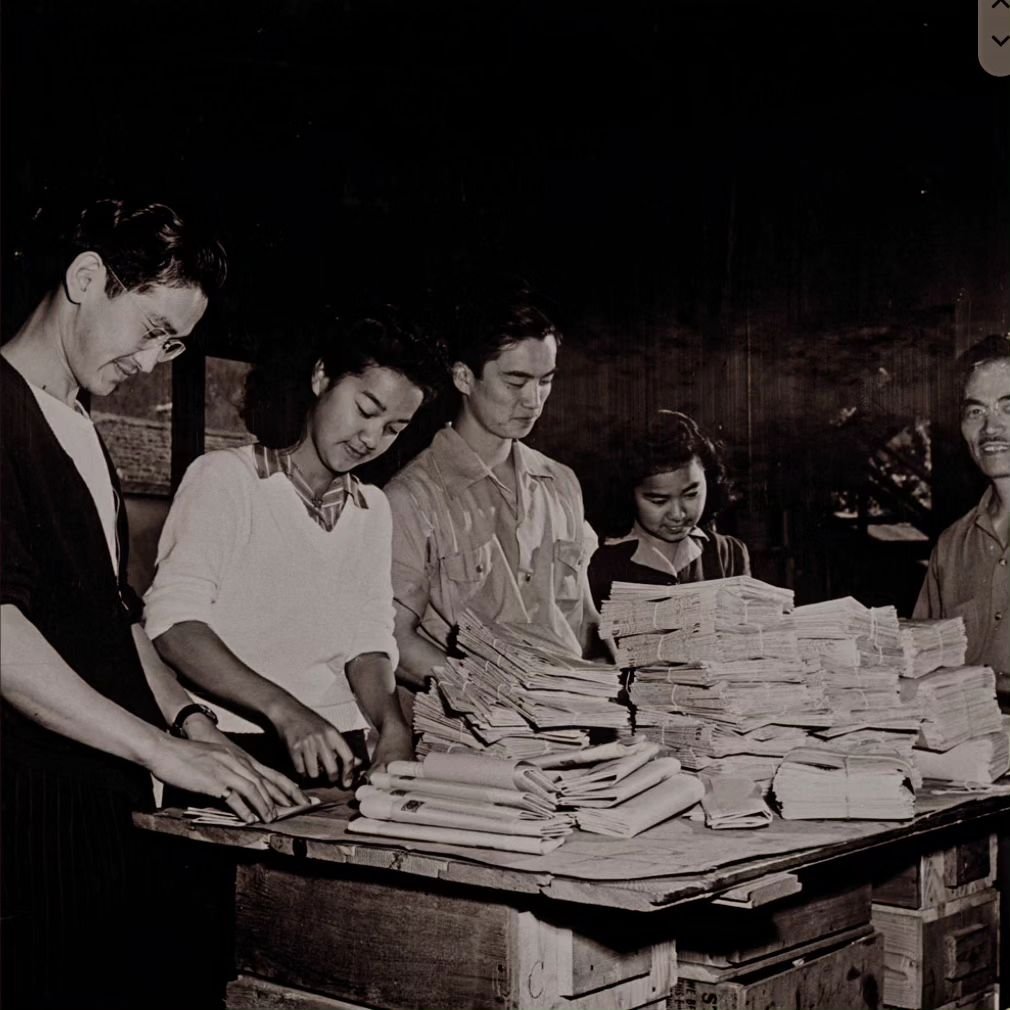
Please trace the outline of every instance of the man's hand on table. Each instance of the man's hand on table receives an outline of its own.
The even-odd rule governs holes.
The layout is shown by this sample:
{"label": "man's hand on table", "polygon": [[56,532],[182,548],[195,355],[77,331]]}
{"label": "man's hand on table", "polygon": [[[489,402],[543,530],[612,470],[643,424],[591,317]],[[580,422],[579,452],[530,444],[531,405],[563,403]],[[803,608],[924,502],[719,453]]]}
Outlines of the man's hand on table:
{"label": "man's hand on table", "polygon": [[309,779],[315,779],[322,775],[346,789],[351,787],[359,762],[338,730],[327,720],[289,696],[267,714],[289,754],[294,767],[299,774]]}

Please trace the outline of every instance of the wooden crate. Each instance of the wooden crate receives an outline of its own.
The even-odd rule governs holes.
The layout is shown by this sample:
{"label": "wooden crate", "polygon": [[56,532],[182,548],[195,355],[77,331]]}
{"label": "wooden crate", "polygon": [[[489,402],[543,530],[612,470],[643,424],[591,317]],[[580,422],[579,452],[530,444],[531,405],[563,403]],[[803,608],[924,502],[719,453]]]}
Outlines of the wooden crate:
{"label": "wooden crate", "polygon": [[762,976],[745,975],[736,980],[713,982],[680,978],[667,1004],[668,1010],[766,1010],[770,1008],[787,1007],[791,1010],[877,1010],[880,1004],[880,991],[883,972],[883,936],[873,934],[798,964],[791,964]]}
{"label": "wooden crate", "polygon": [[986,990],[996,982],[998,951],[999,912],[998,894],[992,887],[985,891],[948,902],[935,908],[911,910],[880,904],[873,905],[873,925],[885,936],[884,1004],[896,1007],[930,1010]]}
{"label": "wooden crate", "polygon": [[921,853],[914,859],[901,865],[888,865],[883,876],[874,882],[873,902],[913,909],[933,908],[953,900],[982,892],[992,886],[995,879],[997,860],[997,838],[995,834],[984,834],[947,847]]}
{"label": "wooden crate", "polygon": [[696,972],[693,966],[708,966],[718,969],[731,969],[802,946],[812,950],[836,944],[840,934],[855,930],[869,933],[871,917],[871,890],[869,885],[855,886],[848,882],[842,887],[804,887],[804,892],[767,906],[751,909],[709,906],[683,918],[686,927],[677,936],[678,959],[681,974],[712,979],[711,973]]}
{"label": "wooden crate", "polygon": [[1000,1010],[999,997],[999,986],[985,990],[943,1005],[937,1010]]}
{"label": "wooden crate", "polygon": [[[453,891],[438,882],[400,878],[379,882],[365,874],[338,876],[321,869],[315,876],[261,863],[239,867],[236,895],[236,965],[240,977],[228,988],[227,1007],[268,1006],[260,981],[289,994],[290,1007],[329,1007],[331,1003],[311,1001],[322,997],[341,1005],[379,1006],[391,1010],[496,1010],[630,1010],[668,998],[677,974],[673,939],[658,937],[660,919],[639,913],[591,912],[579,907],[576,920],[557,917],[550,907],[526,911],[500,901],[500,895]],[[384,969],[375,971],[378,958]]]}

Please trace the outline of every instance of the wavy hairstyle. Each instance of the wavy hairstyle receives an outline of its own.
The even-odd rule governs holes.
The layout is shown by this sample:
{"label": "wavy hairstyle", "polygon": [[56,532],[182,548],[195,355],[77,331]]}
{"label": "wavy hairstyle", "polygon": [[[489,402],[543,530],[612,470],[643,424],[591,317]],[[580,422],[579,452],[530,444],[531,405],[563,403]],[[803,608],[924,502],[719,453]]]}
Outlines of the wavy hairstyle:
{"label": "wavy hairstyle", "polygon": [[[223,285],[227,272],[227,256],[220,242],[198,225],[184,222],[170,207],[159,203],[142,204],[112,199],[95,201],[82,212],[68,243],[69,258],[86,251],[97,252],[128,289],[142,292],[156,285],[178,288],[196,286],[209,296]],[[110,275],[106,281],[106,293],[111,297],[118,293],[119,283]]]}
{"label": "wavy hairstyle", "polygon": [[711,522],[734,499],[723,459],[724,446],[707,435],[688,414],[660,408],[647,426],[633,441],[631,450],[618,464],[619,493],[616,525],[624,534],[630,529],[636,517],[634,489],[649,476],[674,471],[686,465],[694,458],[699,459],[706,476],[707,496],[703,522]]}
{"label": "wavy hairstyle", "polygon": [[278,347],[249,373],[246,382],[242,416],[249,431],[270,448],[286,448],[296,443],[304,434],[306,421],[316,399],[310,383],[316,363],[321,361],[327,375],[333,383],[348,375],[361,375],[370,367],[383,367],[402,375],[421,390],[425,404],[436,397],[448,383],[448,358],[444,342],[423,332],[403,319],[390,305],[378,311],[346,323],[334,316],[326,315],[308,325],[306,336]]}
{"label": "wavy hairstyle", "polygon": [[451,337],[450,355],[452,362],[464,362],[479,379],[486,363],[496,359],[510,347],[527,339],[545,339],[552,335],[560,348],[562,335],[547,316],[535,303],[535,293],[529,283],[522,278],[514,275],[488,274],[464,281],[464,295],[456,308]]}

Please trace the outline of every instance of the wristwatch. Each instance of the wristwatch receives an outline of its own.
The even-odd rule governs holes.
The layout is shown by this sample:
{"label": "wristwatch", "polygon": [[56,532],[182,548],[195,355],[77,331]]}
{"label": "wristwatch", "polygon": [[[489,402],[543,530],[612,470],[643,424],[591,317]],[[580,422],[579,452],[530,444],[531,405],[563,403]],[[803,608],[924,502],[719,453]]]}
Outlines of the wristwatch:
{"label": "wristwatch", "polygon": [[169,729],[170,735],[179,738],[187,738],[184,729],[184,724],[188,718],[196,714],[201,714],[207,717],[214,725],[218,725],[218,718],[214,711],[205,705],[193,702],[184,706],[179,711]]}

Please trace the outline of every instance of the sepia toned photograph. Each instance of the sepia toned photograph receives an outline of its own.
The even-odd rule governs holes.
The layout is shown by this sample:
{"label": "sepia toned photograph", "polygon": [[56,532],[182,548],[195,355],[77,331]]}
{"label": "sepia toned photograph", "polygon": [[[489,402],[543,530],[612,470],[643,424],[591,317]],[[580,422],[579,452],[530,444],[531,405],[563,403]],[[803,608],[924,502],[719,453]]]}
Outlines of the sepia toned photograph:
{"label": "sepia toned photograph", "polygon": [[1002,927],[1010,885],[1010,0],[861,0],[837,5],[781,0],[509,0],[8,1],[0,11],[0,780],[0,1004],[7,1010],[991,1010],[1010,1007],[1010,951]]}

